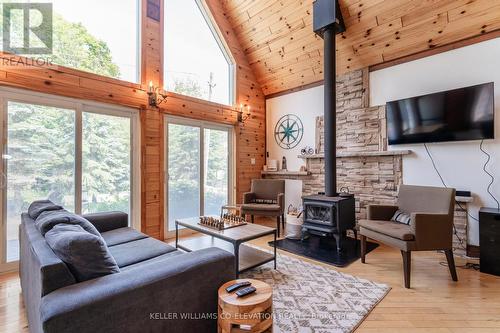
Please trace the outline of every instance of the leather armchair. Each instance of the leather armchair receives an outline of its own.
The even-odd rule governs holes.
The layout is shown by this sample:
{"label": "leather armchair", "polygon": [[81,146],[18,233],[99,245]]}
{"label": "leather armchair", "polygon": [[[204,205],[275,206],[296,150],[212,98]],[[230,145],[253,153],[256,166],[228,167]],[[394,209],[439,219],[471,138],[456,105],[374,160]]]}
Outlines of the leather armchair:
{"label": "leather armchair", "polygon": [[251,192],[244,193],[243,198],[243,203],[241,207],[241,212],[244,216],[249,215],[251,216],[251,222],[254,223],[254,215],[261,216],[276,217],[278,234],[280,234],[280,224],[284,225],[285,185],[285,180],[256,179],[251,181]]}
{"label": "leather armchair", "polygon": [[[400,249],[403,257],[405,287],[410,288],[411,251],[426,251],[441,250],[445,252],[449,268],[453,281],[458,281],[452,250],[453,226],[455,199],[455,189],[432,187],[401,185],[396,206],[378,205],[369,205],[367,212],[367,220],[359,221],[361,240],[361,261],[365,264],[366,250],[366,237],[370,238],[390,246]],[[399,209],[412,215],[410,225],[391,221],[392,216]]]}

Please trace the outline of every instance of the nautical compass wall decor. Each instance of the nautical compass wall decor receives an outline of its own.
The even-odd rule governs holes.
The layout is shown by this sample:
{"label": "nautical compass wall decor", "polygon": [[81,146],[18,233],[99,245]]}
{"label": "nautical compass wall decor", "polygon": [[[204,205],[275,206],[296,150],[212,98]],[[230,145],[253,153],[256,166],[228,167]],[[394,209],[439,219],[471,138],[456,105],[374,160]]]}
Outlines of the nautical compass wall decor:
{"label": "nautical compass wall decor", "polygon": [[294,148],[301,142],[304,132],[303,123],[296,115],[288,114],[280,118],[275,127],[274,133],[276,142],[281,148],[286,149],[290,149]]}

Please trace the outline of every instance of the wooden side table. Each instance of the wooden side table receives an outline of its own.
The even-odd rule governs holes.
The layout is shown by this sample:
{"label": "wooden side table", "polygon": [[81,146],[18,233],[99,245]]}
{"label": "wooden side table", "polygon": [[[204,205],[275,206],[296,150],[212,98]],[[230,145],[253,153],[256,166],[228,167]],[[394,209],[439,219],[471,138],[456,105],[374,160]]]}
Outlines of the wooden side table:
{"label": "wooden side table", "polygon": [[[257,280],[249,279],[242,279],[228,282],[219,288],[218,293],[218,332],[221,333],[247,332],[258,333],[264,332],[272,327],[273,322],[272,309],[272,287],[266,283]],[[235,292],[231,293],[227,293],[225,289],[229,286],[237,282],[248,281],[258,290],[255,293],[241,298],[237,297]]]}

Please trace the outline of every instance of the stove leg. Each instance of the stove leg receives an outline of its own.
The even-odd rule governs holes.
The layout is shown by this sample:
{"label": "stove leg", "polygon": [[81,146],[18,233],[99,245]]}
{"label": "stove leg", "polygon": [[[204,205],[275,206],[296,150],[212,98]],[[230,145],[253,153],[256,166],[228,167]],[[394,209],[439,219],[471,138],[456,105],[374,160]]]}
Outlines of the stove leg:
{"label": "stove leg", "polygon": [[308,238],[308,234],[307,229],[303,228],[302,227],[301,234],[301,242],[302,242]]}
{"label": "stove leg", "polygon": [[340,252],[341,252],[342,248],[341,244],[342,240],[342,235],[340,234],[335,234],[333,235],[336,241],[337,251]]}

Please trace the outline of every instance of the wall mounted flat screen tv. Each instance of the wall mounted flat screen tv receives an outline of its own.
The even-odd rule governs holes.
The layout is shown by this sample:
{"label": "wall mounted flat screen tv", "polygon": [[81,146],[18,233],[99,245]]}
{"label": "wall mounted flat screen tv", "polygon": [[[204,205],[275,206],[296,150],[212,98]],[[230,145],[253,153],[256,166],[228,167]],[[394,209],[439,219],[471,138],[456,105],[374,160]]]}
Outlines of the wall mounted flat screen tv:
{"label": "wall mounted flat screen tv", "polygon": [[435,142],[477,140],[494,138],[494,83],[488,83],[479,85],[389,102],[386,104],[388,141],[390,145],[403,144]]}

